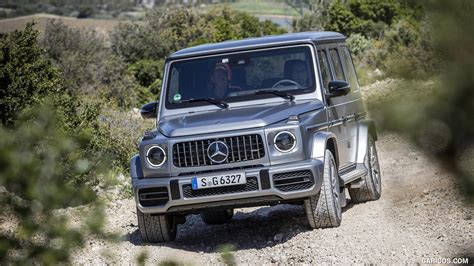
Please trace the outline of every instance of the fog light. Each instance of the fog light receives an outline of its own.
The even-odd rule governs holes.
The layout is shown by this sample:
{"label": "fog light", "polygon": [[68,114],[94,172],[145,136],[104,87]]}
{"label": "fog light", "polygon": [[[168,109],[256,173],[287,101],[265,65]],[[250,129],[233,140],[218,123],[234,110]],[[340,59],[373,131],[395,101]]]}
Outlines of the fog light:
{"label": "fog light", "polygon": [[294,134],[288,131],[284,131],[277,133],[274,139],[274,144],[276,149],[281,152],[288,152],[294,149],[296,145],[296,138]]}
{"label": "fog light", "polygon": [[152,166],[157,167],[159,167],[163,165],[166,159],[166,154],[164,150],[159,146],[153,146],[149,148],[148,149],[146,155],[147,162]]}

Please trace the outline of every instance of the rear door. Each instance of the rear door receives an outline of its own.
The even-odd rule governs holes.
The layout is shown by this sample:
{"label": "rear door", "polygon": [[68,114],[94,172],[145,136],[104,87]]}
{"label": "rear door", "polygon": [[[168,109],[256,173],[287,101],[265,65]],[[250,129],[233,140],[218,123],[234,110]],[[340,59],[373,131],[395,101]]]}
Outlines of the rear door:
{"label": "rear door", "polygon": [[360,88],[350,52],[346,46],[340,46],[338,50],[343,64],[346,80],[346,81],[350,83],[351,89],[350,93],[348,95],[349,97],[347,105],[347,111],[346,124],[348,132],[349,144],[350,148],[349,153],[349,160],[355,163],[356,157],[357,147],[357,135],[358,133],[357,120],[365,115],[364,105],[363,105],[361,93]]}

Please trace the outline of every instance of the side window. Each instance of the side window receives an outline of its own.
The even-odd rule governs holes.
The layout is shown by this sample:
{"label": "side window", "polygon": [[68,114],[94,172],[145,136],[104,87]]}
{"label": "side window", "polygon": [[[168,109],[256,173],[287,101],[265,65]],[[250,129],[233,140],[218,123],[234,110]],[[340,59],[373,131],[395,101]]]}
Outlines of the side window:
{"label": "side window", "polygon": [[359,89],[359,85],[358,83],[356,74],[352,60],[349,50],[347,47],[343,47],[342,50],[342,58],[344,65],[352,90],[357,90]]}
{"label": "side window", "polygon": [[318,56],[319,54],[319,63],[321,71],[323,87],[327,92],[327,87],[329,82],[331,79],[329,66],[328,61],[328,59],[325,51],[319,51]]}
{"label": "side window", "polygon": [[341,61],[338,54],[337,49],[330,49],[330,55],[332,64],[334,68],[335,73],[335,80],[345,80],[343,71]]}

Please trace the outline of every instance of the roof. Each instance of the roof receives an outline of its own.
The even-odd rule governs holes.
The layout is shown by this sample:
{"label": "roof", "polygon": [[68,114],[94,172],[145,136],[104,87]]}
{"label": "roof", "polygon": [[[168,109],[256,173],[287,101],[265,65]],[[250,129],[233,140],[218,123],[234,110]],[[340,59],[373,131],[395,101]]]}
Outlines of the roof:
{"label": "roof", "polygon": [[243,50],[250,48],[267,47],[285,44],[316,42],[323,42],[331,40],[344,40],[346,37],[342,34],[336,32],[324,31],[307,32],[293,33],[278,35],[274,35],[254,38],[248,38],[240,40],[234,40],[221,42],[217,43],[205,44],[183,49],[172,54],[169,58],[171,59],[216,53]]}

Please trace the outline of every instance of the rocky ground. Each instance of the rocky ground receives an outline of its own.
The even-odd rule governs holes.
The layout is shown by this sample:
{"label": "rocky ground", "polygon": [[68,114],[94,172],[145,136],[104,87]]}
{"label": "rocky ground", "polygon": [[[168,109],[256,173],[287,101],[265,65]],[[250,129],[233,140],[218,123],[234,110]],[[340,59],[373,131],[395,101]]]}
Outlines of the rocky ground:
{"label": "rocky ground", "polygon": [[188,216],[186,224],[179,226],[176,242],[166,244],[150,245],[142,242],[138,230],[134,203],[132,199],[124,199],[111,202],[107,205],[107,229],[122,236],[122,240],[113,244],[91,238],[84,249],[76,253],[74,259],[76,263],[122,263],[126,264],[133,263],[140,254],[146,254],[146,263],[154,264],[171,260],[181,263],[195,265],[224,263],[220,251],[225,244],[233,245],[233,256],[237,264],[338,263],[422,263],[424,258],[437,258],[474,257],[474,207],[463,202],[456,180],[448,173],[399,136],[390,134],[383,134],[377,143],[383,176],[383,192],[380,200],[356,205],[350,203],[344,208],[342,225],[338,228],[314,230],[309,229],[302,206],[284,205],[257,208],[239,209],[230,224],[208,226],[196,215]]}

